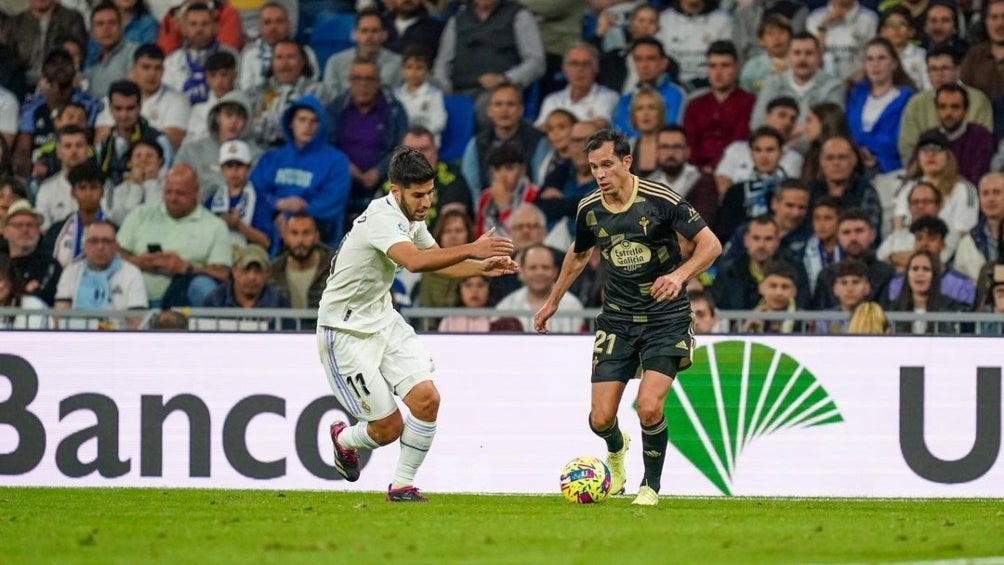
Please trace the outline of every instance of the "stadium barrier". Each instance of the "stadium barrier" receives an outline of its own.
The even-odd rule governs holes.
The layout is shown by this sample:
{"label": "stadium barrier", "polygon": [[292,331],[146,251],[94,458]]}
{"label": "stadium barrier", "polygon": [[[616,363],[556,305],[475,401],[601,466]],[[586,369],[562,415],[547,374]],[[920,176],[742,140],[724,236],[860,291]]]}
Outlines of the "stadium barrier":
{"label": "stadium barrier", "polygon": [[[399,451],[392,445],[364,457],[361,481],[350,484],[338,479],[331,462],[328,422],[345,417],[330,395],[313,336],[297,334],[5,332],[0,345],[0,484],[22,486],[385,490]],[[882,337],[702,336],[691,367],[676,383],[666,405],[670,436],[663,493],[682,495],[845,496],[882,497],[1004,497],[1004,460],[1001,456],[1001,358],[999,340],[984,338]],[[419,485],[431,492],[557,493],[559,470],[574,456],[603,454],[602,443],[586,428],[593,336],[431,335],[421,336],[436,364],[435,378],[443,399],[435,443],[419,475]],[[631,409],[632,382],[618,417],[637,442],[627,457],[630,486],[642,477],[638,422]]]}

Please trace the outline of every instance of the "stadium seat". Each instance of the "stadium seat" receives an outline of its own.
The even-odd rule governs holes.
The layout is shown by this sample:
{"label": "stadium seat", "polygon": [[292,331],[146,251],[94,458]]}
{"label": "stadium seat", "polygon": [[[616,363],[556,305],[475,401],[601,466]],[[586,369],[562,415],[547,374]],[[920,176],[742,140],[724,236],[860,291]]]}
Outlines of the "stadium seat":
{"label": "stadium seat", "polygon": [[444,95],[444,104],[447,114],[447,123],[442,134],[439,155],[441,160],[448,162],[456,161],[462,158],[465,147],[474,134],[475,119],[474,112],[474,103],[472,98],[466,95]]}
{"label": "stadium seat", "polygon": [[311,27],[309,45],[315,52],[321,71],[324,69],[328,58],[334,54],[355,45],[353,37],[356,15],[352,13],[341,13],[323,12],[318,14]]}

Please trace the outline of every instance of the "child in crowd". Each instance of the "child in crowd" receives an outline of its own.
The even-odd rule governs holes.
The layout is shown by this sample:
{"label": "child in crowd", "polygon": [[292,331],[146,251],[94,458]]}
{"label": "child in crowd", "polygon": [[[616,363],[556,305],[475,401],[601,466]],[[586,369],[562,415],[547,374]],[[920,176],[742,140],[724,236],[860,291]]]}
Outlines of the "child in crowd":
{"label": "child in crowd", "polygon": [[249,244],[257,244],[266,249],[270,247],[272,233],[271,218],[272,212],[268,207],[264,198],[260,198],[249,179],[252,157],[250,148],[245,141],[233,140],[222,144],[220,148],[219,163],[225,182],[205,203],[207,208],[227,223],[233,244],[243,248]]}
{"label": "child in crowd", "polygon": [[[834,310],[845,312],[850,315],[871,295],[871,286],[868,276],[868,268],[862,261],[849,258],[839,262],[832,289],[839,305]],[[816,332],[824,334],[840,334],[849,332],[848,320],[821,320],[817,322]]]}
{"label": "child in crowd", "polygon": [[[779,261],[767,263],[763,271],[763,278],[759,283],[757,289],[761,299],[755,310],[762,312],[793,312],[797,310],[795,299],[797,293],[796,274],[793,268],[786,263]],[[746,321],[742,327],[743,331],[749,333],[801,333],[804,326],[803,322],[790,319],[780,320],[766,320],[752,319]]]}
{"label": "child in crowd", "polygon": [[787,71],[787,57],[792,31],[789,21],[780,14],[768,14],[762,20],[758,29],[758,42],[763,51],[750,59],[743,65],[740,76],[740,86],[744,89],[755,94],[759,92],[763,83],[769,76]]}
{"label": "child in crowd", "polygon": [[706,334],[721,333],[720,320],[711,294],[699,289],[698,291],[688,292],[692,312],[694,316],[694,325],[695,333],[700,334]]}
{"label": "child in crowd", "polygon": [[433,59],[432,54],[426,46],[421,44],[407,46],[402,55],[402,76],[405,82],[394,90],[394,95],[406,110],[409,126],[423,126],[434,134],[437,146],[441,144],[441,135],[446,125],[447,118],[442,91],[428,81]]}

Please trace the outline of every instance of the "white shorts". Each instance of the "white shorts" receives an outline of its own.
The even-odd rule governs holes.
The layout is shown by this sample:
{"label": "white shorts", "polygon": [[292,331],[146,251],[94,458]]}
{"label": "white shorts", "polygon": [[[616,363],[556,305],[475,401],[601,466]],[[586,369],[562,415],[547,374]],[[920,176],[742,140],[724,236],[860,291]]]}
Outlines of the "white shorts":
{"label": "white shorts", "polygon": [[317,327],[318,350],[331,389],[343,408],[356,419],[369,422],[385,418],[398,409],[394,396],[404,398],[416,384],[430,379],[434,368],[431,358],[411,326],[400,316],[379,334],[366,335],[322,326]]}

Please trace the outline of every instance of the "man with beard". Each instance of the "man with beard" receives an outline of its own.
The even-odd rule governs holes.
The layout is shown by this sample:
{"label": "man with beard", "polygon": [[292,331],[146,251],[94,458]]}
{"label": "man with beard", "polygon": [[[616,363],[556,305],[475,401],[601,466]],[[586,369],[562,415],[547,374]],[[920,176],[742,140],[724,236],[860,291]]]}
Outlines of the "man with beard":
{"label": "man with beard", "polygon": [[939,124],[936,130],[944,134],[950,142],[950,148],[958,163],[959,172],[973,184],[977,184],[981,176],[991,168],[991,159],[994,153],[994,138],[992,133],[982,126],[968,121],[969,99],[966,88],[958,84],[947,84],[938,88],[935,97],[935,102]]}
{"label": "man with beard", "polygon": [[1004,57],[1004,0],[989,0],[985,15],[985,28],[988,40],[971,48],[962,63],[961,76],[963,83],[982,90],[991,100],[1004,94],[1004,73],[1000,69],[1000,62]]}
{"label": "man with beard", "polygon": [[269,281],[282,295],[288,298],[293,308],[300,309],[308,308],[313,309],[319,305],[334,250],[320,242],[320,234],[315,220],[306,213],[300,212],[289,217],[281,236],[286,249],[276,257],[271,265],[271,277]]}
{"label": "man with beard", "polygon": [[[845,257],[860,260],[868,267],[868,277],[871,288],[870,300],[877,301],[888,293],[888,286],[895,273],[895,269],[890,265],[878,260],[871,248],[876,236],[876,229],[870,222],[869,214],[861,208],[850,208],[841,213],[838,223],[837,234],[838,244],[843,251]],[[833,285],[838,273],[837,264],[831,264],[820,273],[813,297],[813,309],[818,310],[830,309],[837,304],[833,291]]]}
{"label": "man with beard", "polygon": [[669,185],[676,193],[684,197],[693,206],[709,225],[714,225],[718,207],[718,190],[713,175],[702,171],[690,164],[690,148],[685,130],[679,124],[662,127],[657,140],[657,157],[658,169],[648,179]]}

